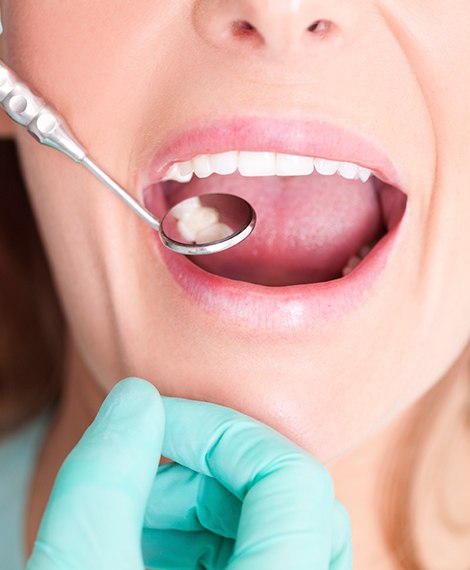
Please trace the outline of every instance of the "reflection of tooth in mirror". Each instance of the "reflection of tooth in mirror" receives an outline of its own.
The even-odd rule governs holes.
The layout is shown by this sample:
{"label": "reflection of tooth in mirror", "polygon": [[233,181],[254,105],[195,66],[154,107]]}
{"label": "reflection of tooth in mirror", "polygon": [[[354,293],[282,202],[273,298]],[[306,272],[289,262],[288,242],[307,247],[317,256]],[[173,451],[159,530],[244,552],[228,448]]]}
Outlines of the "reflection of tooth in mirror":
{"label": "reflection of tooth in mirror", "polygon": [[214,208],[204,207],[195,207],[183,215],[179,220],[177,226],[184,239],[187,240],[195,241],[198,233],[218,223],[219,219],[218,213]]}
{"label": "reflection of tooth in mirror", "polygon": [[[195,243],[195,234],[192,230],[188,229],[183,221],[179,220],[177,224],[177,230],[180,236],[175,236],[183,243]],[[172,238],[175,239],[175,237]]]}
{"label": "reflection of tooth in mirror", "polygon": [[201,207],[201,202],[197,196],[185,200],[178,204],[174,206],[171,210],[171,215],[177,219],[181,219],[185,217],[196,209]]}
{"label": "reflection of tooth in mirror", "polygon": [[213,242],[224,239],[228,237],[234,233],[234,230],[226,224],[221,223],[217,223],[198,232],[196,236],[195,241],[197,244],[201,244]]}
{"label": "reflection of tooth in mirror", "polygon": [[[251,234],[256,222],[256,216],[250,204],[243,199],[234,195],[215,193],[188,198],[177,204],[162,218],[160,232],[164,244],[174,251],[188,255],[197,255],[222,251],[238,244]],[[216,243],[222,247],[214,247]],[[209,251],[205,246],[211,246]]]}

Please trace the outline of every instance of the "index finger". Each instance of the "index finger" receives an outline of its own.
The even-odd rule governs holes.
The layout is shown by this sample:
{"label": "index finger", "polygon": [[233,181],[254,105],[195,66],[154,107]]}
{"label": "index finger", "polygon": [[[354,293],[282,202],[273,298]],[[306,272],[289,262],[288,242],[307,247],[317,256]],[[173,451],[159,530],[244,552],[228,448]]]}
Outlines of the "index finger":
{"label": "index finger", "polygon": [[68,570],[80,568],[87,570],[140,570],[144,567],[140,542],[146,505],[158,465],[164,428],[164,411],[158,391],[152,384],[137,378],[128,378],[116,384],[105,400],[94,420],[67,458],[58,473],[46,510],[42,519],[34,549],[27,566],[27,570]]}
{"label": "index finger", "polygon": [[331,477],[324,466],[291,441],[270,427],[244,414],[217,404],[167,397],[163,397],[166,419],[166,428],[162,451],[163,455],[196,471],[212,476],[244,502],[241,515],[238,536],[233,555],[228,566],[230,570],[261,568],[275,569],[289,567],[299,570],[313,568],[320,570],[329,569],[332,541],[334,491]]}

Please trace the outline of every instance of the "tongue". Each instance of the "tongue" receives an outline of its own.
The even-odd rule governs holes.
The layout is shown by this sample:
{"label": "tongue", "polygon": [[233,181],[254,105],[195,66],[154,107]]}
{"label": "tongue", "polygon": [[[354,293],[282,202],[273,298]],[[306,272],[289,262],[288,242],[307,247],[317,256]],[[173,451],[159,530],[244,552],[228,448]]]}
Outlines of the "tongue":
{"label": "tongue", "polygon": [[257,214],[257,225],[251,236],[237,246],[221,253],[189,258],[196,264],[212,273],[233,279],[274,286],[316,282],[338,278],[349,258],[368,242],[378,239],[384,228],[379,200],[371,178],[367,183],[346,180],[338,175],[326,177],[316,173],[309,176],[277,177],[243,177],[238,172],[228,176],[212,175],[204,180],[194,177],[190,183],[165,182],[164,186],[168,207],[187,197],[216,192],[237,194],[251,203]]}

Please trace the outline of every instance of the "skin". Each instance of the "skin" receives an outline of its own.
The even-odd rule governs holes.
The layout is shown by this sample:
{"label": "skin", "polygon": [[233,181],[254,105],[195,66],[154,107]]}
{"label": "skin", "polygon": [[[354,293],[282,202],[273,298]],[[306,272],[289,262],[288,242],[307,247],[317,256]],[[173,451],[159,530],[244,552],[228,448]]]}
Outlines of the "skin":
{"label": "skin", "polygon": [[[206,314],[181,294],[160,259],[150,253],[147,228],[89,174],[58,153],[36,144],[29,136],[2,116],[2,134],[17,139],[27,184],[69,325],[66,392],[40,458],[30,500],[27,535],[30,548],[57,468],[95,414],[104,394],[120,379],[133,374],[153,381],[162,394],[211,401],[238,409],[279,430],[329,466],[339,498],[351,513],[356,568],[393,567],[380,532],[375,492],[383,466],[403,428],[411,421],[424,395],[456,361],[469,343],[470,301],[470,268],[467,245],[470,239],[470,105],[468,3],[464,1],[426,0],[291,1],[138,0],[116,4],[113,0],[69,2],[1,1],[4,26],[3,53],[6,62],[62,112],[78,137],[102,166],[136,196],[138,175],[172,132],[201,117],[240,114],[311,116],[320,110],[369,132],[386,144],[409,181],[406,190],[413,216],[383,288],[344,322],[310,330],[282,343],[266,334],[246,333],[238,327]],[[442,418],[455,418],[469,382],[468,369],[458,366],[442,402]],[[235,40],[225,33],[236,19],[246,19],[258,29],[254,37]],[[334,23],[327,33],[310,36],[303,31],[319,17]],[[437,522],[423,523],[424,555],[433,560],[433,543],[425,538],[439,527]],[[449,536],[447,545],[462,564],[467,543]],[[463,485],[453,485],[453,503],[468,507],[470,499]],[[437,444],[446,434],[445,423],[434,430],[430,441]],[[461,457],[450,473],[467,468]],[[424,499],[415,509],[424,519]],[[434,487],[424,484],[428,497]]]}

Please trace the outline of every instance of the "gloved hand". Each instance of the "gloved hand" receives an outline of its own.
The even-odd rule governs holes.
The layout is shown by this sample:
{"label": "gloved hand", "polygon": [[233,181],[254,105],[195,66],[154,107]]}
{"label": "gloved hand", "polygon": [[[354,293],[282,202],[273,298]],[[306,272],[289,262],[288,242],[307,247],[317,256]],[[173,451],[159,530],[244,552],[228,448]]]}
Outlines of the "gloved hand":
{"label": "gloved hand", "polygon": [[[268,426],[227,407],[199,401],[162,397],[150,383],[139,379],[127,379],[118,383],[109,394],[92,424],[64,463],[58,474],[27,570],[141,570],[145,567],[158,569],[301,570],[348,570],[352,569],[349,518],[344,507],[335,499],[331,477],[325,467],[289,440]],[[161,453],[177,462],[158,466]]]}

